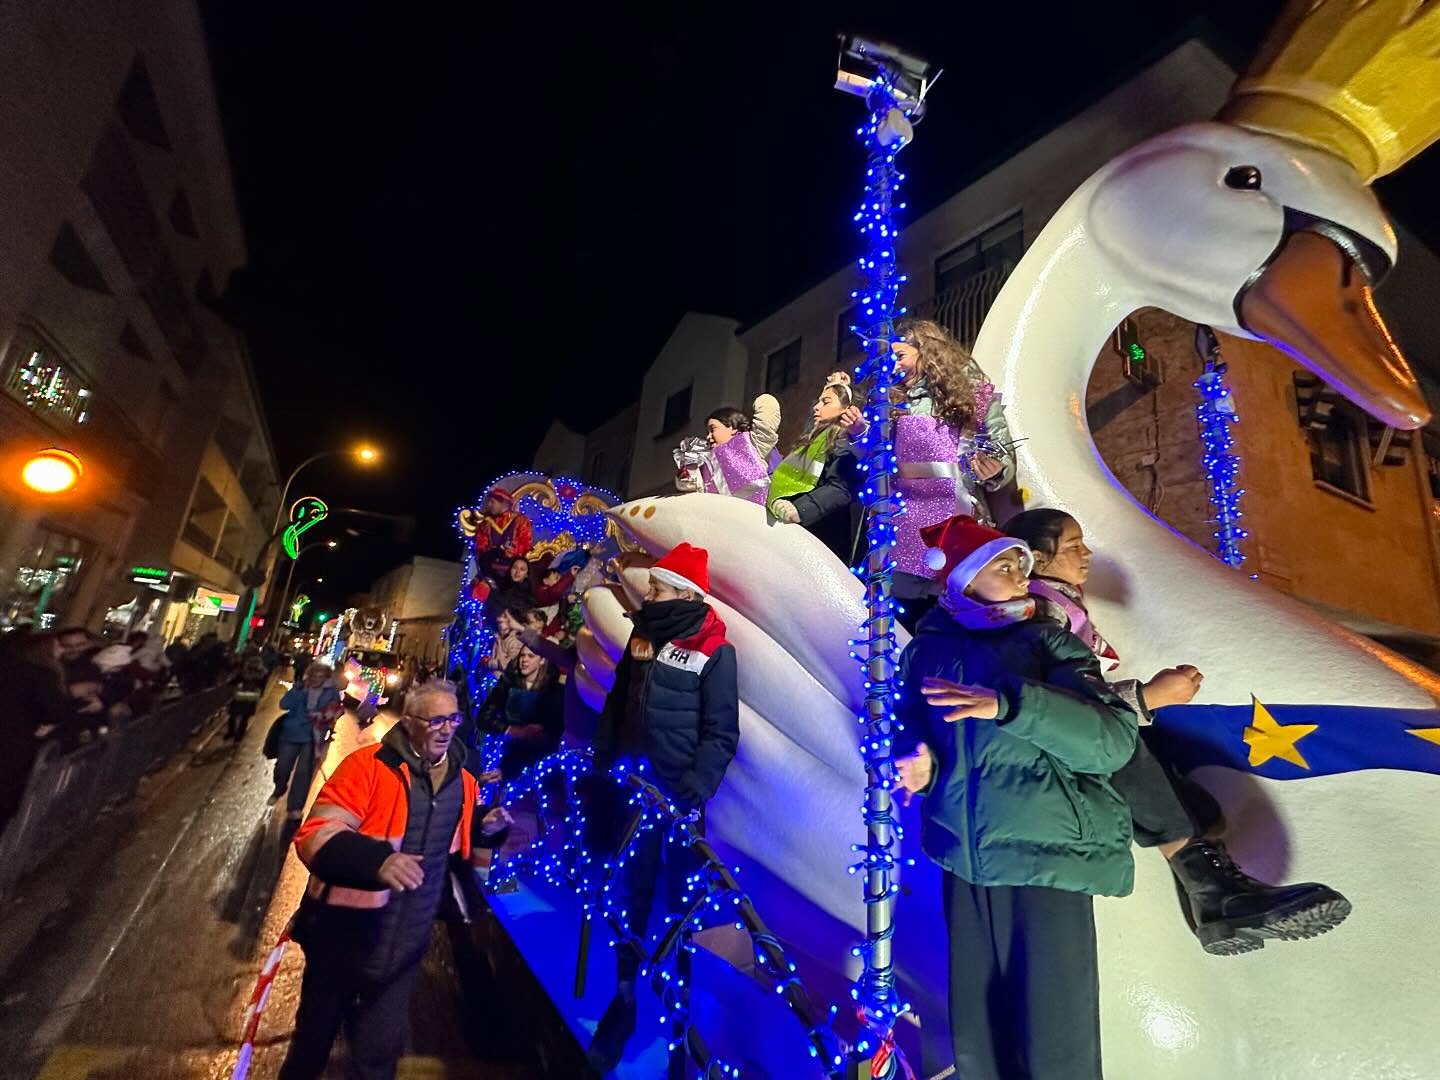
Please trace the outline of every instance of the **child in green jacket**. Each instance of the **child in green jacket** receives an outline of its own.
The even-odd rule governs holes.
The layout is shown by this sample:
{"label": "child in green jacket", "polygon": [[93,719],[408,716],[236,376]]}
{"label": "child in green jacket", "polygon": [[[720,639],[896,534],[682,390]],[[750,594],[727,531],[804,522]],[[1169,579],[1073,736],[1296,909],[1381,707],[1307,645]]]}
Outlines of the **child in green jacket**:
{"label": "child in green jacket", "polygon": [[860,396],[845,373],[838,372],[831,374],[812,409],[812,425],[771,475],[768,506],[772,515],[783,524],[799,524],[818,536],[843,561],[850,562],[852,544],[849,511],[857,481],[857,460],[849,438],[865,429]]}
{"label": "child in green jacket", "polygon": [[943,901],[949,941],[950,1022],[957,1075],[972,1080],[1100,1080],[1101,1068],[1097,958],[1092,896],[1126,896],[1133,886],[1131,813],[1107,779],[1130,760],[1137,740],[1137,714],[1105,681],[1096,657],[1079,639],[1052,622],[1034,619],[1035,605],[1026,588],[1033,557],[1025,543],[958,515],[921,532],[945,586],[939,605],[922,619],[902,658],[895,739],[897,789],[925,796],[921,847],[943,870]]}

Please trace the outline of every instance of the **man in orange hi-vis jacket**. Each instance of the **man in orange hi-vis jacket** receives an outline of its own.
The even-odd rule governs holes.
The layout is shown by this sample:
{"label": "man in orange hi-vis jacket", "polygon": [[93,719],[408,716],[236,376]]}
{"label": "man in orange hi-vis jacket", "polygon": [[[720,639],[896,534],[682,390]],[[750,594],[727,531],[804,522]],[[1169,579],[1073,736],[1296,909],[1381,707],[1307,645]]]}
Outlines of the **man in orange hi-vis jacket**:
{"label": "man in orange hi-vis jacket", "polygon": [[295,1030],[280,1080],[304,1080],[321,1075],[340,1027],[345,1025],[350,1056],[349,1075],[357,1080],[393,1078],[407,1038],[411,995],[450,870],[457,862],[485,871],[495,848],[502,844],[511,819],[503,808],[477,808],[479,784],[465,764],[465,746],[452,736],[462,720],[453,684],[435,679],[409,692],[403,716],[378,744],[350,753],[321,790],[295,838],[298,854],[312,874],[292,934],[305,950],[306,966]]}

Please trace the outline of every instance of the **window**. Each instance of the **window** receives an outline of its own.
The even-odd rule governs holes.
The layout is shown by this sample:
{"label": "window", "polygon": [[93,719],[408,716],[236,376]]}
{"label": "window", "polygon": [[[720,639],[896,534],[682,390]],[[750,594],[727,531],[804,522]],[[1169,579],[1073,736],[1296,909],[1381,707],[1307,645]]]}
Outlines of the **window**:
{"label": "window", "polygon": [[88,546],[79,539],[39,528],[27,537],[11,579],[0,583],[0,625],[7,628],[27,623],[41,630],[65,624],[81,572],[89,556]]}
{"label": "window", "polygon": [[24,405],[51,422],[63,426],[83,425],[89,417],[91,391],[76,371],[32,331],[22,328],[17,332],[6,360],[4,382],[5,390]]}
{"label": "window", "polygon": [[662,425],[661,436],[671,435],[687,426],[690,421],[692,386],[688,384],[685,388],[670,395],[665,404]]}
{"label": "window", "polygon": [[836,340],[835,359],[837,368],[847,370],[855,365],[865,354],[864,342],[859,334],[850,327],[859,325],[859,305],[852,305],[840,313],[836,321]]}
{"label": "window", "polygon": [[987,271],[994,271],[1006,276],[1020,260],[1024,250],[1023,230],[1021,214],[1017,213],[945,253],[935,262],[935,291],[937,295],[960,286],[977,275]]}
{"label": "window", "polygon": [[792,386],[797,385],[799,381],[801,350],[801,339],[797,338],[767,355],[765,383],[766,393],[777,394]]}
{"label": "window", "polygon": [[603,487],[608,486],[604,483],[605,477],[604,471],[607,459],[604,451],[597,451],[591,458],[586,478],[589,483]]}
{"label": "window", "polygon": [[1308,444],[1313,480],[1362,501],[1369,501],[1369,466],[1366,446],[1364,418],[1335,392],[1309,373],[1296,373],[1294,378],[1298,416]]}

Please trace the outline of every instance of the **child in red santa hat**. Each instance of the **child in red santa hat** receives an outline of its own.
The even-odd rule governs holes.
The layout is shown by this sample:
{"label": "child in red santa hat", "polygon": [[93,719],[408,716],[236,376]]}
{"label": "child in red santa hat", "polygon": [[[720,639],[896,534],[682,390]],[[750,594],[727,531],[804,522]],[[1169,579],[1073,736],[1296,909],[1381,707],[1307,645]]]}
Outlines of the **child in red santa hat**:
{"label": "child in red santa hat", "polygon": [[[709,588],[707,551],[682,542],[651,567],[649,589],[640,608],[630,615],[634,626],[594,735],[594,753],[600,765],[629,760],[680,810],[699,814],[721,784],[739,743],[737,666],[735,648],[725,640],[725,626],[704,600]],[[631,932],[644,939],[664,858],[668,907],[682,899],[685,879],[695,870],[694,859],[683,846],[662,843],[669,830],[661,825],[642,835],[626,861],[621,893]],[[603,1074],[613,1068],[635,1026],[635,983],[640,959],[624,947],[617,952],[617,994],[597,1029],[590,1050],[591,1063]],[[632,809],[625,794],[608,791],[591,809],[591,851],[612,853]]]}
{"label": "child in red santa hat", "polygon": [[922,848],[941,868],[950,962],[950,1020],[957,1075],[994,1080],[1010,1076],[1099,1080],[1101,1073],[1097,956],[1092,896],[1124,896],[1132,890],[1131,814],[1106,778],[1128,762],[1136,744],[1137,714],[1104,680],[1097,658],[1079,639],[1053,622],[1037,619],[1026,581],[1034,560],[1027,545],[963,515],[923,529],[927,561],[945,583],[939,605],[922,618],[901,660],[895,741],[897,790],[924,795]]}

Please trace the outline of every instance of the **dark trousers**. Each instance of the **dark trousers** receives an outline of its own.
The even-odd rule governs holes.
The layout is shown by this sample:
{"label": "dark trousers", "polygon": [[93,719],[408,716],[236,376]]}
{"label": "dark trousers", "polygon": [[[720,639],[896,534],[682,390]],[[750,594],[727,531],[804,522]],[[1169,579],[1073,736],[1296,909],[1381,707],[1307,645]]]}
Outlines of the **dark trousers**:
{"label": "dark trousers", "polygon": [[[668,842],[670,831],[667,824],[660,824],[641,835],[617,877],[619,905],[625,910],[627,929],[644,942],[658,891],[663,890],[664,915],[680,914],[685,900],[687,878],[698,870],[699,860],[688,847]],[[606,782],[591,790],[589,848],[598,857],[613,861],[635,811],[627,802],[627,795]],[[630,948],[618,948],[617,953],[617,979],[635,980],[641,961]]]}
{"label": "dark trousers", "polygon": [[284,793],[288,787],[287,810],[294,813],[302,812],[311,784],[315,761],[315,745],[313,739],[302,743],[283,741],[279,742],[279,750],[274,769],[274,784],[277,793]]}
{"label": "dark trousers", "polygon": [[226,738],[237,741],[244,738],[251,718],[256,710],[256,702],[239,702],[233,701],[229,704]]}
{"label": "dark trousers", "polygon": [[1141,727],[1135,750],[1130,761],[1110,777],[1111,784],[1130,806],[1136,843],[1145,848],[1198,836],[1220,819],[1220,808],[1212,796],[1198,785],[1182,777],[1159,760],[1152,751],[1148,743],[1153,727]]}
{"label": "dark trousers", "polygon": [[349,1053],[347,1075],[351,1080],[392,1080],[408,1039],[411,1002],[420,967],[419,960],[382,980],[364,972],[364,951],[356,952],[354,934],[321,921],[307,932],[303,943],[306,960],[295,1030],[278,1080],[311,1080],[323,1073],[335,1039],[343,1025]]}
{"label": "dark trousers", "polygon": [[957,1080],[1098,1080],[1102,1078],[1096,940],[1091,896],[1044,887],[976,886],[948,872],[942,874],[943,903],[949,938],[949,1010]]}

